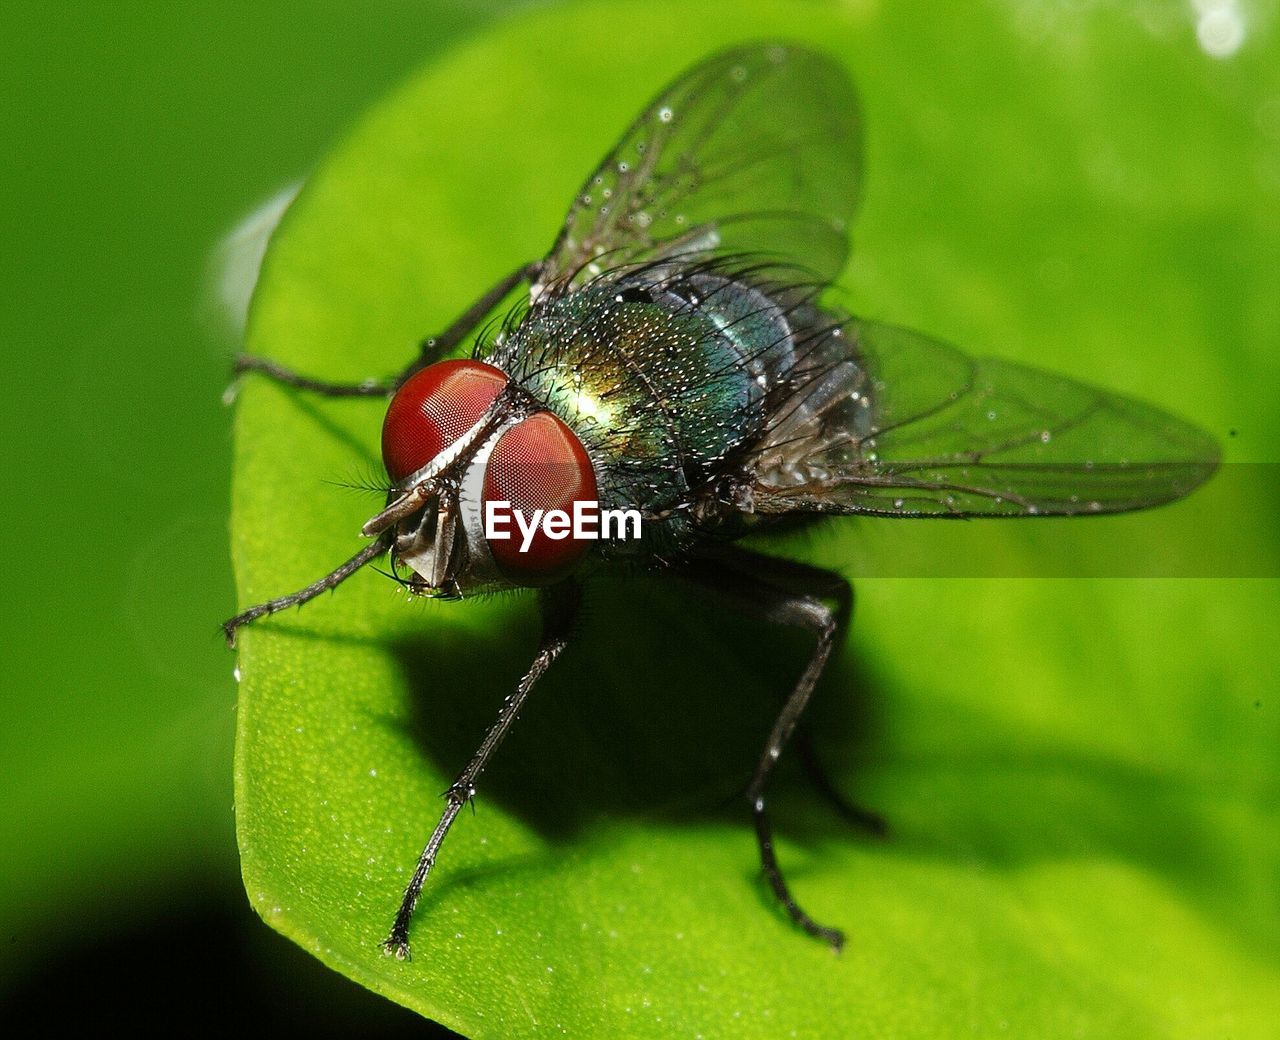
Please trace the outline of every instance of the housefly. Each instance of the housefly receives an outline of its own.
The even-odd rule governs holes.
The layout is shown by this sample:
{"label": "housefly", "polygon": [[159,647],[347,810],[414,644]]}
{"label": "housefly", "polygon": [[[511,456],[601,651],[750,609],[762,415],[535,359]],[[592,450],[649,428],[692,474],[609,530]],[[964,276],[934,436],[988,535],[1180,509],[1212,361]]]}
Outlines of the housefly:
{"label": "housefly", "polygon": [[[847,226],[860,191],[860,116],[854,91],[843,69],[829,58],[798,46],[770,43],[732,48],[689,69],[657,96],[583,184],[548,255],[518,267],[484,294],[392,380],[345,385],[305,377],[260,356],[240,356],[235,366],[320,395],[390,398],[381,434],[389,487],[385,508],[364,525],[365,546],[337,569],[297,592],[251,607],[224,623],[229,642],[245,624],[310,600],[382,556],[411,593],[451,599],[506,586],[535,588],[542,608],[543,636],[532,664],[446,795],[446,806],[417,863],[383,948],[401,958],[408,956],[410,917],[445,836],[536,683],[564,650],[584,573],[628,566],[657,570],[703,589],[736,611],[812,633],[817,645],[769,733],[747,789],[764,876],[786,912],[805,931],[839,949],[843,933],[812,918],[793,898],[776,858],[765,798],[768,782],[851,615],[852,588],[839,574],[754,553],[736,543],[741,536],[789,520],[831,514],[950,518],[1106,514],[1149,507],[1183,497],[1210,476],[1217,463],[1217,446],[1207,433],[1151,406],[1021,364],[973,357],[916,332],[850,316],[822,299],[847,259]],[[636,524],[598,538],[564,522],[585,509],[639,514]],[[444,360],[522,284],[528,288],[494,334],[480,334],[469,357]],[[522,537],[499,538],[490,507],[499,504],[545,519]]]}

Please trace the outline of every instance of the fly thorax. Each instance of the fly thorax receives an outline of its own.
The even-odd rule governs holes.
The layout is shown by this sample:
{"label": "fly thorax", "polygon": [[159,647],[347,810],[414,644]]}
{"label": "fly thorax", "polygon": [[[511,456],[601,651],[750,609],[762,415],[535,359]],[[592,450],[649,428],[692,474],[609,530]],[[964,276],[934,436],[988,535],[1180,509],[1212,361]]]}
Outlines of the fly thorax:
{"label": "fly thorax", "polygon": [[719,471],[736,450],[758,435],[765,423],[763,406],[771,373],[791,346],[790,330],[782,310],[759,291],[723,277],[701,274],[653,285],[637,278],[589,286],[538,305],[503,346],[500,363],[515,381],[572,427],[599,465],[601,507],[636,508],[653,515],[670,514]]}

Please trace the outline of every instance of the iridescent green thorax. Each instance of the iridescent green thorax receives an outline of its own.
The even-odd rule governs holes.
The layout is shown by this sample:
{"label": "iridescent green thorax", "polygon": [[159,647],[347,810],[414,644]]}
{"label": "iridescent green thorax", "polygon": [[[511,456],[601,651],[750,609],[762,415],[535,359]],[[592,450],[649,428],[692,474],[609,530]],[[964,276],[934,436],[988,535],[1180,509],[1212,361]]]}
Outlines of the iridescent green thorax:
{"label": "iridescent green thorax", "polygon": [[688,500],[763,432],[766,417],[764,404],[770,381],[792,352],[791,330],[781,308],[746,284],[717,275],[696,274],[668,284],[616,282],[589,286],[537,306],[490,358],[519,385],[567,422],[582,440],[598,469],[601,505],[607,508],[638,508],[647,514],[661,514]]}

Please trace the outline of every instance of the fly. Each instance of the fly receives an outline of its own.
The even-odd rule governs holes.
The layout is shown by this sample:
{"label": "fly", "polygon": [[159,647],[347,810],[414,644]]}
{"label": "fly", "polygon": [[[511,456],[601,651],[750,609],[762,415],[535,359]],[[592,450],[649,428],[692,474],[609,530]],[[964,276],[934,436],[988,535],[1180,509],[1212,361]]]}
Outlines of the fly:
{"label": "fly", "polygon": [[[757,554],[736,544],[740,536],[781,522],[834,514],[951,518],[1105,514],[1150,507],[1184,497],[1217,467],[1218,447],[1206,432],[1146,404],[1020,364],[970,356],[917,332],[847,315],[822,299],[847,259],[847,227],[859,194],[861,158],[859,105],[845,71],[829,58],[796,45],[768,43],[730,49],[685,71],[644,110],[581,188],[547,257],[516,268],[483,295],[393,379],[342,385],[305,377],[263,357],[240,356],[235,367],[325,396],[388,397],[381,447],[390,487],[385,508],[362,527],[367,544],[335,570],[300,591],[250,607],[223,625],[230,643],[242,625],[311,600],[382,556],[410,592],[451,599],[492,588],[536,588],[544,631],[532,664],[446,795],[446,807],[415,868],[383,949],[405,959],[414,907],[447,833],[534,686],[565,648],[584,575],[623,566],[651,568],[703,590],[733,610],[812,633],[817,645],[769,734],[747,790],[764,876],[781,905],[801,929],[839,949],[843,932],[812,918],[793,898],[776,857],[765,799],[770,777],[851,617],[852,587],[837,573]],[[599,510],[637,514],[637,524],[594,539],[550,524],[549,516]],[[470,357],[445,360],[521,284],[529,289],[493,337],[479,336]],[[498,538],[488,515],[497,504],[543,519],[522,538]]]}

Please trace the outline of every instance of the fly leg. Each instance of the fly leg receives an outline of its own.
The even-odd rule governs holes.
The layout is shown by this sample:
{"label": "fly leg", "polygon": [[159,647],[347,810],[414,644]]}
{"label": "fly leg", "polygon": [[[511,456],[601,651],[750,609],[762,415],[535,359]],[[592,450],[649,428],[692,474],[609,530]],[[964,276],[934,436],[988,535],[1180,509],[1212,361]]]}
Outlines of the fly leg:
{"label": "fly leg", "polygon": [[[810,935],[824,940],[839,952],[844,942],[843,932],[814,920],[793,898],[778,862],[765,800],[769,780],[808,703],[839,636],[846,630],[852,610],[852,591],[847,582],[831,572],[730,547],[715,556],[691,562],[678,572],[681,577],[738,611],[777,624],[802,628],[817,635],[817,644],[802,675],[778,715],[746,792],[752,812],[763,872],[771,890],[793,920]],[[823,597],[835,600],[834,608],[823,602]]]}
{"label": "fly leg", "polygon": [[402,961],[410,956],[408,936],[411,919],[425,881],[435,862],[439,849],[454,821],[465,804],[474,798],[476,781],[521,710],[530,691],[564,649],[577,612],[580,596],[578,587],[570,581],[542,591],[540,598],[543,629],[540,645],[531,665],[514,692],[504,702],[498,718],[465,768],[445,792],[446,809],[421,854],[404,894],[389,935],[381,944],[384,952]]}
{"label": "fly leg", "polygon": [[338,383],[304,376],[283,365],[268,358],[246,354],[239,354],[233,361],[233,373],[258,372],[279,383],[330,397],[387,397],[413,374],[449,352],[461,342],[517,284],[534,276],[539,268],[538,264],[524,264],[507,274],[477,300],[439,335],[425,340],[421,343],[418,356],[396,377],[389,379],[369,379],[354,383]]}
{"label": "fly leg", "polygon": [[[836,614],[839,627],[833,638],[834,646],[842,646],[853,614],[854,599],[852,586],[840,575],[828,570],[800,562],[760,555],[752,562],[753,572],[771,583],[795,593],[833,599],[837,605]],[[848,823],[877,837],[884,837],[888,832],[888,826],[883,816],[848,799],[832,782],[816,753],[809,727],[802,723],[795,732],[793,742],[798,760],[811,785]]]}
{"label": "fly leg", "polygon": [[399,374],[392,386],[393,390],[415,373],[447,354],[455,347],[519,284],[536,278],[541,267],[541,262],[525,263],[511,271],[479,298],[440,335],[423,340],[420,345],[419,357]]}
{"label": "fly leg", "polygon": [[[235,357],[232,368],[234,376],[239,376],[247,372],[258,372],[278,383],[329,397],[387,397],[395,387],[385,380],[370,379],[355,383],[338,383],[316,379],[302,375],[272,359],[255,355],[241,354]],[[228,401],[234,398],[234,384],[229,393]]]}
{"label": "fly leg", "polygon": [[327,575],[296,592],[250,607],[223,623],[222,629],[229,646],[235,648],[237,629],[262,617],[269,616],[294,606],[299,606],[336,587],[357,571],[387,551],[393,536],[389,533],[366,545],[361,551]]}

